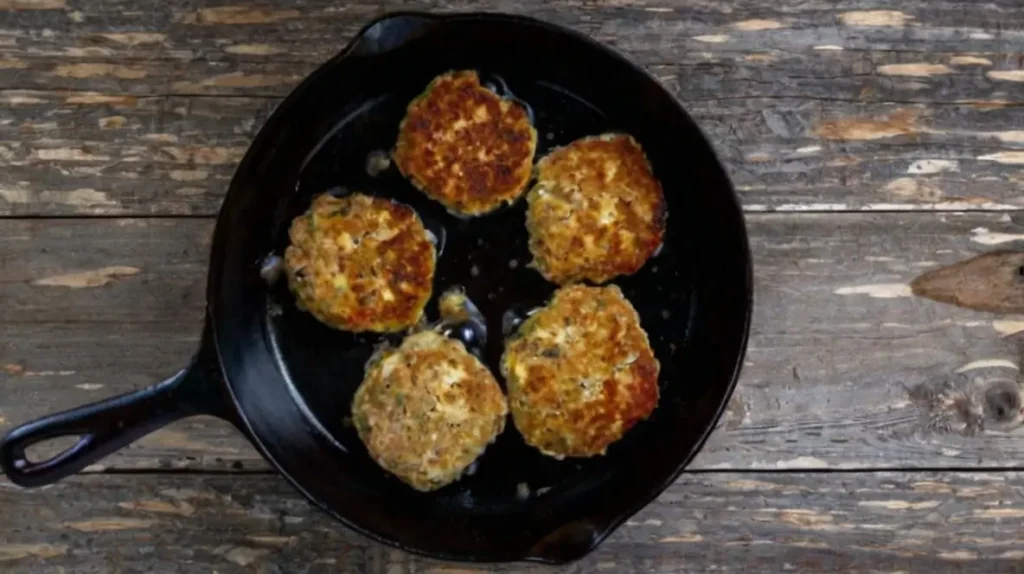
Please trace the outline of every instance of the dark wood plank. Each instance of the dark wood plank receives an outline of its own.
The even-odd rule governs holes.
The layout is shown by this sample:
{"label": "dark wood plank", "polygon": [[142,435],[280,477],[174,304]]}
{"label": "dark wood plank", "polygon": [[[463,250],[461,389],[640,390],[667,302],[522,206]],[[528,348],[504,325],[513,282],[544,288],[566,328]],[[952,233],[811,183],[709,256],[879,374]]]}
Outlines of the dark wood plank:
{"label": "dark wood plank", "polygon": [[387,548],[345,529],[306,503],[280,477],[265,475],[207,476],[82,476],[42,490],[22,490],[0,483],[0,501],[6,518],[0,528],[0,567],[11,574],[47,571],[102,572],[375,572],[394,574],[464,574],[490,572],[701,572],[742,570],[746,572],[815,571],[874,572],[915,571],[1018,572],[1023,554],[1019,524],[1024,514],[1024,475],[1017,473],[906,472],[838,474],[718,473],[685,475],[662,496],[619,529],[596,552],[577,563],[560,569],[526,564],[476,566],[425,559]]}
{"label": "dark wood plank", "polygon": [[[22,401],[32,404],[32,417],[44,413],[37,409],[61,410],[157,382],[182,368],[197,347],[205,299],[205,270],[213,223],[208,220],[121,220],[44,220],[4,221],[0,226],[7,249],[1,255],[0,300],[4,301],[0,342],[0,386],[5,399],[0,411],[0,428],[27,419],[19,412]],[[252,462],[265,469],[265,465],[230,425],[211,418],[193,418],[129,447],[123,454],[143,467],[236,469]]]}
{"label": "dark wood plank", "polygon": [[[964,10],[961,2],[905,2],[881,11],[862,2],[698,3],[661,0],[549,5],[538,1],[476,0],[458,5],[460,10],[506,10],[572,26],[620,49],[645,66],[684,102],[721,154],[749,210],[1021,209],[1024,205],[1019,167],[1024,161],[1024,132],[1017,121],[1024,82],[1019,60],[1024,24],[1013,0],[990,3],[985,11]],[[133,0],[96,3],[49,0],[61,8],[7,12],[0,27],[0,155],[0,214],[214,214],[236,163],[273,106],[307,73],[336,52],[358,28],[378,14],[392,9],[447,9],[435,1],[338,5],[325,0],[293,5],[220,6],[180,1],[154,4],[141,11]]]}
{"label": "dark wood plank", "polygon": [[[1019,213],[920,214],[751,214],[748,219],[755,259],[757,293],[751,343],[741,382],[718,431],[695,463],[695,468],[951,467],[1024,465],[1021,426],[988,424],[981,430],[975,417],[963,415],[956,407],[958,394],[967,393],[975,407],[981,407],[987,380],[1018,377],[1020,359],[1016,333],[1024,332],[1024,317],[975,312],[912,297],[907,283],[921,272],[1024,240]],[[211,220],[201,219],[0,220],[2,276],[0,280],[0,397],[0,429],[105,396],[154,383],[186,364],[199,332]],[[266,468],[257,455],[231,427],[214,420],[196,419],[164,430],[101,463],[107,468]]]}

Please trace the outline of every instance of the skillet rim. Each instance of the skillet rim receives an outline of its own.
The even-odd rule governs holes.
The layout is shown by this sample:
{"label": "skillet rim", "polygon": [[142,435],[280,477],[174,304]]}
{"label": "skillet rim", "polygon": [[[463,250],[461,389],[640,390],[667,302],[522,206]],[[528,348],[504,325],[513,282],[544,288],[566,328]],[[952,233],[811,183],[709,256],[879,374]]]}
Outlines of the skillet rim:
{"label": "skillet rim", "polygon": [[[520,561],[550,564],[566,564],[582,558],[596,549],[628,519],[650,504],[678,479],[701,450],[716,427],[733,394],[741,372],[749,340],[754,305],[753,266],[745,215],[734,187],[712,144],[675,95],[670,92],[645,68],[635,63],[618,50],[574,29],[528,16],[488,11],[451,12],[439,14],[419,11],[395,11],[379,15],[360,28],[340,51],[303,78],[275,108],[251,142],[233,175],[217,218],[212,242],[207,284],[207,313],[218,362],[233,409],[238,415],[236,425],[279,474],[309,501],[348,528],[379,543],[414,554],[436,559],[481,563],[504,563]],[[229,233],[225,220],[235,209],[231,209],[232,200],[248,192],[235,185],[242,173],[251,170],[257,151],[266,147],[270,132],[266,127],[279,124],[305,90],[318,81],[325,70],[358,53],[361,48],[369,51],[367,56],[374,57],[373,34],[375,28],[393,20],[402,19],[439,22],[484,20],[513,25],[524,25],[571,38],[631,68],[657,86],[669,97],[680,114],[701,138],[714,159],[724,185],[717,193],[728,193],[727,203],[737,223],[736,236],[744,266],[742,290],[745,294],[742,321],[732,372],[711,418],[685,456],[675,464],[675,468],[653,487],[634,495],[634,502],[611,519],[599,524],[600,528],[583,544],[569,543],[578,547],[570,554],[545,555],[543,551],[548,534],[524,553],[519,551],[486,557],[472,556],[460,553],[436,552],[411,546],[357,524],[313,495],[273,457],[255,432],[229,376],[230,369],[225,360],[224,348],[234,342],[218,329],[217,295],[219,291]],[[555,532],[579,519],[562,522]],[[409,40],[404,38],[397,43],[404,44]]]}

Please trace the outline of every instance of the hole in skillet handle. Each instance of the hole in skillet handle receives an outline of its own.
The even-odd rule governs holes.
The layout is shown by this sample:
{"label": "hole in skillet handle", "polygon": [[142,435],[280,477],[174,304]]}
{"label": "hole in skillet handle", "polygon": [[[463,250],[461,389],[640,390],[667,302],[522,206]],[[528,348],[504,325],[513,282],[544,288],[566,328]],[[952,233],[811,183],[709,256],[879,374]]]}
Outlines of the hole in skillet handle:
{"label": "hole in skillet handle", "polygon": [[[52,483],[83,470],[87,466],[116,451],[147,434],[183,417],[199,414],[208,414],[221,417],[240,426],[225,396],[213,345],[207,328],[199,351],[188,366],[169,378],[155,385],[38,419],[15,428],[0,440],[0,466],[12,482],[24,487],[36,487]],[[29,459],[26,452],[34,445],[62,437],[79,437],[71,446],[45,460],[35,461]]]}
{"label": "hole in skillet handle", "polygon": [[26,448],[26,457],[30,463],[47,460],[64,451],[68,450],[73,447],[85,437],[77,435],[65,435],[32,444]]}

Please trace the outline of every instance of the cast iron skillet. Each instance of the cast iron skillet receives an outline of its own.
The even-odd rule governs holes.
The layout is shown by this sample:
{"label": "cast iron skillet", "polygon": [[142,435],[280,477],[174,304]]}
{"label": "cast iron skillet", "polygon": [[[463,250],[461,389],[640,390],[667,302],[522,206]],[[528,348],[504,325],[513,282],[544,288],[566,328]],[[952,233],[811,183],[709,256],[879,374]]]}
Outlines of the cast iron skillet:
{"label": "cast iron skillet", "polygon": [[[207,293],[207,320],[200,350],[189,367],[155,386],[25,424],[9,433],[0,445],[0,463],[13,483],[35,487],[61,479],[171,421],[194,414],[213,414],[233,422],[298,490],[347,526],[387,544],[430,556],[455,560],[567,562],[585,556],[626,519],[668,487],[701,447],[732,392],[744,354],[752,303],[751,263],[741,211],[725,172],[696,125],[657,81],[617,53],[575,32],[528,18],[492,14],[432,15],[405,13],[382,17],[365,27],[342,52],[304,80],[265,123],[236,172],[216,223]],[[477,69],[490,87],[529,105],[539,136],[539,155],[579,137],[616,129],[634,135],[644,147],[668,197],[668,228],[663,249],[636,274],[616,281],[639,312],[661,365],[661,399],[655,412],[601,458],[556,461],[525,445],[512,423],[483,456],[475,474],[431,494],[418,493],[376,467],[345,419],[365,361],[381,338],[330,330],[296,308],[284,282],[269,283],[261,277],[261,262],[286,247],[288,223],[319,193],[361,190],[411,203],[440,241],[434,293],[461,284],[486,317],[489,338],[468,340],[496,373],[502,345],[501,318],[542,304],[554,290],[528,264],[523,201],[494,215],[460,221],[410,187],[394,168],[372,178],[363,167],[368,153],[392,147],[405,106],[436,75],[452,69]],[[25,447],[51,437],[79,436],[76,445],[46,461],[27,461]],[[436,301],[427,310],[436,319]],[[531,495],[522,500],[522,482]]]}

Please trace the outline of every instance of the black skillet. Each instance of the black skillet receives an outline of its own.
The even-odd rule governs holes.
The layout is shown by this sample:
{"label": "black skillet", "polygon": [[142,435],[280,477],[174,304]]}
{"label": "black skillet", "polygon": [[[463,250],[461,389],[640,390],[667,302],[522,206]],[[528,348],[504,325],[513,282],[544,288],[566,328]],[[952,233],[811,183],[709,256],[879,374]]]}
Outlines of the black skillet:
{"label": "black skillet", "polygon": [[[433,557],[478,561],[528,560],[557,563],[581,558],[674,481],[713,429],[733,389],[744,355],[752,303],[751,265],[742,214],[725,172],[696,125],[655,79],[617,53],[576,32],[527,18],[493,14],[433,15],[405,13],[386,16],[367,25],[342,52],[304,80],[267,120],[236,172],[216,223],[207,293],[207,324],[199,351],[189,367],[158,385],[23,425],[11,431],[0,445],[0,463],[13,483],[35,487],[61,479],[171,421],[194,414],[213,414],[233,422],[298,490],[347,526],[387,544]],[[485,315],[490,336],[480,352],[495,373],[502,344],[502,319],[541,304],[554,289],[528,266],[523,202],[495,214],[471,220],[458,220],[411,188],[393,167],[373,178],[364,168],[368,153],[392,146],[406,104],[436,75],[452,69],[476,69],[491,88],[528,105],[539,134],[539,155],[579,137],[614,130],[633,134],[644,147],[665,190],[669,216],[664,248],[636,274],[616,281],[639,312],[661,364],[661,400],[655,412],[600,458],[556,461],[525,445],[511,423],[484,455],[475,474],[433,493],[417,493],[374,465],[344,416],[377,338],[332,331],[296,308],[283,280],[271,285],[260,274],[266,256],[284,250],[290,219],[305,209],[314,194],[358,189],[408,202],[440,240],[435,292],[460,284]],[[79,436],[77,444],[47,461],[27,461],[25,447],[57,436]],[[436,301],[427,312],[436,319]]]}

